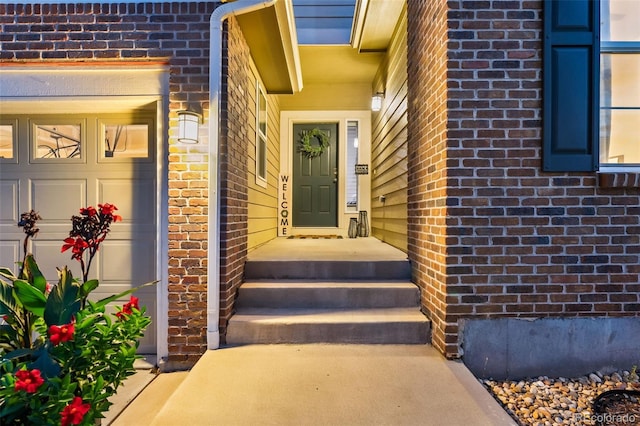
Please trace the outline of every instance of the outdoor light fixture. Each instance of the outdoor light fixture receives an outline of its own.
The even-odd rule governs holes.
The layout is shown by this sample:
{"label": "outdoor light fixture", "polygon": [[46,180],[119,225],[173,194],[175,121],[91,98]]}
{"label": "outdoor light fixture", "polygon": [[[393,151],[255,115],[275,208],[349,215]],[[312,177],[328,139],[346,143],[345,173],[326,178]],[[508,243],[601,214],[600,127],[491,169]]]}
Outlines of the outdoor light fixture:
{"label": "outdoor light fixture", "polygon": [[371,106],[372,111],[377,112],[381,110],[382,106],[382,102],[384,98],[384,93],[382,92],[378,92],[372,97],[372,101]]}
{"label": "outdoor light fixture", "polygon": [[178,122],[179,126],[178,135],[178,142],[185,144],[197,144],[198,142],[200,119],[200,115],[191,111],[186,110],[184,111],[178,111]]}

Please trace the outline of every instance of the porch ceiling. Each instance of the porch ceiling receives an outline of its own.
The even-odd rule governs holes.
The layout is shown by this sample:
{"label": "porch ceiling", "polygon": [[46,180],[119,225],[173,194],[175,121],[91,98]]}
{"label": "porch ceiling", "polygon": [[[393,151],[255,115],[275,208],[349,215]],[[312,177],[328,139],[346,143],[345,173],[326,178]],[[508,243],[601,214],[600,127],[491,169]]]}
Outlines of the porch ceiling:
{"label": "porch ceiling", "polygon": [[[351,32],[351,45],[343,44],[317,44],[299,45],[296,33],[296,19],[312,19],[311,14],[327,15],[333,8],[348,7],[348,3],[353,4],[351,0],[337,0],[329,6],[325,1],[298,0],[298,9],[295,13],[304,13],[302,17],[294,16],[293,0],[282,0],[276,2],[274,6],[254,12],[242,15],[237,18],[250,47],[252,56],[261,74],[268,93],[275,94],[292,94],[301,91],[303,83],[307,85],[371,83],[380,65],[405,2],[398,0],[355,0],[355,10]],[[320,27],[308,28],[319,35],[335,26],[335,16],[327,22],[321,20],[319,15],[313,24]],[[323,28],[327,25],[333,26],[330,28]]]}
{"label": "porch ceiling", "polygon": [[320,84],[361,83],[371,83],[384,56],[383,52],[360,53],[349,45],[311,45],[299,47],[304,85]]}

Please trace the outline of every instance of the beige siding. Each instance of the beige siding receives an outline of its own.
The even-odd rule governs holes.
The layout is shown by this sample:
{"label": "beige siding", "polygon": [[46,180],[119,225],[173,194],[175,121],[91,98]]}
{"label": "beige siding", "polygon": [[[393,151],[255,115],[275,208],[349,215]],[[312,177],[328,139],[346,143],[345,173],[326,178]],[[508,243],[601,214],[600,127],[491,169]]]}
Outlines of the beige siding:
{"label": "beige siding", "polygon": [[[390,44],[387,55],[378,71],[374,81],[373,92],[385,89],[385,97],[382,111],[373,114],[372,130],[371,185],[371,223],[372,235],[406,252],[407,248],[407,90],[407,26],[405,9]],[[379,200],[382,195],[386,198],[384,204]]]}
{"label": "beige siding", "polygon": [[257,83],[260,78],[255,67],[252,62],[250,72],[249,91],[247,95],[250,117],[248,121],[250,140],[247,154],[248,168],[248,251],[278,236],[277,235],[277,188],[280,152],[279,130],[280,126],[279,118],[280,116],[278,96],[267,95],[267,128],[268,150],[267,183],[266,188],[256,182],[256,107]]}

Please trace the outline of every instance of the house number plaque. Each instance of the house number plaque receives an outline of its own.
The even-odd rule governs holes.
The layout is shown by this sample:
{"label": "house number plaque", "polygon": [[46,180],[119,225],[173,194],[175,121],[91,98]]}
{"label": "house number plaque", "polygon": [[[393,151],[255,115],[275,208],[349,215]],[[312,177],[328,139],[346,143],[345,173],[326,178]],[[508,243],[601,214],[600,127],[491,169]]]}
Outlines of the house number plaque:
{"label": "house number plaque", "polygon": [[358,175],[367,175],[368,173],[368,164],[356,164],[355,167],[355,174]]}

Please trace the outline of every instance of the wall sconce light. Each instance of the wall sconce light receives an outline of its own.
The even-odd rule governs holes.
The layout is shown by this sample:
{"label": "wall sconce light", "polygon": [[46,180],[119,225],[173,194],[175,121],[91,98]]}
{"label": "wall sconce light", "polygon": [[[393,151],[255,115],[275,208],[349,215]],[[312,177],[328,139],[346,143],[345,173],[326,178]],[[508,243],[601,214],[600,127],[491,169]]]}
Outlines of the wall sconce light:
{"label": "wall sconce light", "polygon": [[377,112],[381,110],[384,97],[384,92],[378,92],[372,97],[372,101],[371,106],[372,111]]}
{"label": "wall sconce light", "polygon": [[186,110],[184,111],[178,111],[178,122],[179,126],[178,133],[178,142],[185,144],[197,144],[199,141],[199,135],[200,115],[194,112]]}

